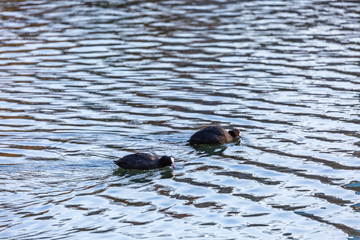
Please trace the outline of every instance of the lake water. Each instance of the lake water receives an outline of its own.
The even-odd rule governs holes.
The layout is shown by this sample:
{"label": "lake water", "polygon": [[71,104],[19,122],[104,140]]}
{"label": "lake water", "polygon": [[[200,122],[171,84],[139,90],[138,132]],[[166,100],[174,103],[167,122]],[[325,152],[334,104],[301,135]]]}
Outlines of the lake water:
{"label": "lake water", "polygon": [[[360,4],[356,1],[250,1],[202,0],[198,1],[176,0],[153,1],[137,0],[65,0],[61,1],[41,0],[1,0],[0,8],[0,239],[295,239],[360,239]],[[174,156],[177,168],[135,172],[119,170],[113,161],[134,151]],[[209,125],[220,125],[228,129],[240,128],[243,136],[241,142],[211,147],[191,147],[186,142],[196,130]]]}

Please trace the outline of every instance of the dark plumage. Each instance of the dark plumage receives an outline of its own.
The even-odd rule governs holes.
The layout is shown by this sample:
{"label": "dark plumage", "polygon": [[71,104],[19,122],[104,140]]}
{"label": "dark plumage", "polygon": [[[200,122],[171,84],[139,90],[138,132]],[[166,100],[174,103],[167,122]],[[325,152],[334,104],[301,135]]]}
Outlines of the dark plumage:
{"label": "dark plumage", "polygon": [[126,169],[134,169],[145,170],[158,168],[162,168],[168,166],[172,166],[175,170],[174,160],[172,157],[166,156],[162,156],[161,158],[157,158],[156,156],[150,154],[140,153],[137,153],[133,154],[127,155],[113,162],[118,165],[120,167]]}
{"label": "dark plumage", "polygon": [[192,135],[189,141],[192,144],[219,144],[228,143],[232,142],[241,137],[240,132],[240,130],[236,129],[231,130],[227,131],[223,128],[219,126],[210,126],[202,129],[198,131]]}

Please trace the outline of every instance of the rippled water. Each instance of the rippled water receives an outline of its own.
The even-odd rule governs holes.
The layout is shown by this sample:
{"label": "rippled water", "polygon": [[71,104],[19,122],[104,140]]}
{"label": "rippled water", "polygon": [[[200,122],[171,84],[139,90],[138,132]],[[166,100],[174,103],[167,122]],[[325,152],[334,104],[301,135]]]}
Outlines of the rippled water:
{"label": "rippled water", "polygon": [[[0,1],[0,217],[0,239],[201,239],[320,239],[356,239],[360,237],[360,130],[360,20],[360,4],[356,1],[245,1],[203,0],[197,1],[175,0],[154,1],[40,0]],[[113,164],[113,160],[136,151],[175,156],[177,169],[130,172],[120,170]],[[194,131],[209,124],[240,128],[243,136],[242,142],[213,147],[192,148],[186,142]]]}

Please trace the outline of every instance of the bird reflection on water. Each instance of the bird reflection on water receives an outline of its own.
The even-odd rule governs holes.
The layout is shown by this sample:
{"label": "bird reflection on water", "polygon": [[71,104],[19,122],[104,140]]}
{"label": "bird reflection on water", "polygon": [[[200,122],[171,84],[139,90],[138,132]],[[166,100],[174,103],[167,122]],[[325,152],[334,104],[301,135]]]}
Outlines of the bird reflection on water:
{"label": "bird reflection on water", "polygon": [[175,177],[174,170],[169,168],[156,169],[144,170],[138,170],[126,169],[118,168],[113,171],[113,175],[116,176],[128,179],[128,181],[137,183],[141,183],[150,182],[154,180],[154,178],[167,179],[174,179]]}

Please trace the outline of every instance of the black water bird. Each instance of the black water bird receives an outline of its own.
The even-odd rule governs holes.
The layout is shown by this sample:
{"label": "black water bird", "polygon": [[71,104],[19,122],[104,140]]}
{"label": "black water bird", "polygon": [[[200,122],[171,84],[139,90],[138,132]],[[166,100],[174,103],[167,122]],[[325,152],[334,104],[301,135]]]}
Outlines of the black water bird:
{"label": "black water bird", "polygon": [[233,129],[229,131],[227,131],[223,128],[219,126],[210,126],[202,129],[198,131],[192,135],[189,141],[190,144],[221,144],[233,142],[237,140],[239,138],[241,138],[240,130],[236,129]]}
{"label": "black water bird", "polygon": [[133,154],[127,155],[113,162],[121,168],[127,169],[131,169],[146,170],[150,169],[161,168],[169,166],[172,166],[175,170],[174,159],[175,158],[167,156],[163,156],[159,158],[153,155],[144,153],[137,153]]}

